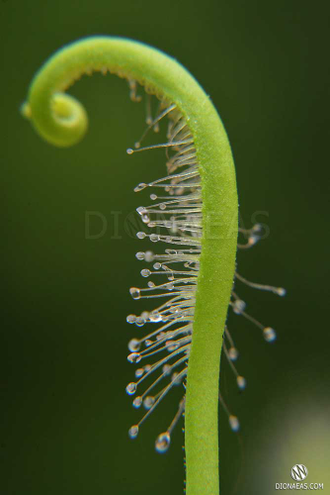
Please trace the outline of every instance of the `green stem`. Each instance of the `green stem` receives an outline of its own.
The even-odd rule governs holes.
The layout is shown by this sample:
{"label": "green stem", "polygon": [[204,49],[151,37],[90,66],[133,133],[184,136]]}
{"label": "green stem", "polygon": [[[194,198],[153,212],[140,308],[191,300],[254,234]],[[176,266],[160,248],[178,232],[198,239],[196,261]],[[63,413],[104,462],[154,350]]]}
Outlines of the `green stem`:
{"label": "green stem", "polygon": [[183,115],[193,136],[202,179],[203,223],[202,249],[198,280],[191,352],[188,368],[185,419],[185,437],[187,480],[187,495],[217,495],[219,491],[218,452],[218,414],[219,370],[222,339],[235,269],[238,206],[234,165],[229,143],[221,121],[209,98],[193,77],[176,61],[157,50],[143,44],[120,38],[102,37],[91,37],[68,46],[56,53],[37,74],[31,85],[27,102],[21,107],[24,115],[30,118],[36,129],[47,141],[58,146],[69,146],[78,142],[86,132],[88,119],[84,108],[76,99],[63,93],[80,75],[96,70],[108,70],[128,79],[134,79],[158,96],[175,104]]}

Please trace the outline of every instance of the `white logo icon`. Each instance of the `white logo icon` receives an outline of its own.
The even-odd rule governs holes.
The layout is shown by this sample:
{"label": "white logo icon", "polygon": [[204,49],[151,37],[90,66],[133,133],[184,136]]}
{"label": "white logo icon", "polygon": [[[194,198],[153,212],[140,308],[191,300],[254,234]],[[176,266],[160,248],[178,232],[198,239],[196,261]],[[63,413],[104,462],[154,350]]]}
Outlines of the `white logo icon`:
{"label": "white logo icon", "polygon": [[293,480],[298,481],[303,481],[308,475],[308,471],[307,467],[302,464],[297,464],[291,468],[291,476]]}

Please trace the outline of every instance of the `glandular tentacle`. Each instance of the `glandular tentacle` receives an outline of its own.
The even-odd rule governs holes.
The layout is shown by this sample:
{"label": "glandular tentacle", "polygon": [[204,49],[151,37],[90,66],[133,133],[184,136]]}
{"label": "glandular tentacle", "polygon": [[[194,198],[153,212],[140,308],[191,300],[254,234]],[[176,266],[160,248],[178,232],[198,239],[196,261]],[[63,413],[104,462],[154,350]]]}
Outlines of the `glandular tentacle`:
{"label": "glandular tentacle", "polygon": [[[165,194],[150,193],[151,205],[138,207],[137,212],[151,232],[138,231],[137,236],[140,240],[147,239],[154,243],[171,244],[174,248],[165,248],[163,253],[155,253],[151,251],[140,252],[136,255],[139,260],[153,263],[152,269],[144,268],[140,272],[145,279],[153,278],[162,281],[157,284],[151,280],[145,288],[130,288],[133,299],[156,299],[163,298],[168,300],[143,316],[130,315],[128,319],[130,323],[141,324],[160,324],[158,329],[139,339],[135,338],[130,341],[130,350],[135,351],[129,355],[129,360],[158,359],[152,363],[146,372],[140,371],[140,378],[135,385],[129,384],[128,393],[134,392],[152,377],[154,381],[132,401],[135,408],[144,405],[148,411],[136,426],[140,427],[171,389],[177,384],[181,384],[186,375],[193,330],[195,300],[201,248],[202,227],[201,218],[202,213],[201,182],[199,168],[192,137],[184,119],[172,103],[163,108],[156,118],[150,121],[148,127],[137,144],[138,150],[128,149],[129,154],[139,151],[150,151],[163,147],[166,151],[168,175],[148,183],[141,183],[134,190],[138,192],[146,188],[163,188]],[[167,143],[140,148],[140,145],[150,128],[168,118]],[[185,403],[185,388],[177,412],[167,430],[158,436],[155,445],[158,452],[162,453],[168,451],[172,431],[182,415]],[[160,384],[166,380],[170,383],[154,394]]]}

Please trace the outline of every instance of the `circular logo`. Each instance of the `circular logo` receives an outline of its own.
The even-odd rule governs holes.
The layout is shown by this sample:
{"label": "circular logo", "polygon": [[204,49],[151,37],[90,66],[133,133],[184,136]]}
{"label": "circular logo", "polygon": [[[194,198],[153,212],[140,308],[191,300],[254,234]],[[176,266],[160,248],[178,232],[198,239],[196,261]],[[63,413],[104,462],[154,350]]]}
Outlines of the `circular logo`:
{"label": "circular logo", "polygon": [[308,475],[308,471],[307,467],[302,464],[297,464],[291,468],[291,476],[293,480],[297,481],[301,481],[305,479]]}

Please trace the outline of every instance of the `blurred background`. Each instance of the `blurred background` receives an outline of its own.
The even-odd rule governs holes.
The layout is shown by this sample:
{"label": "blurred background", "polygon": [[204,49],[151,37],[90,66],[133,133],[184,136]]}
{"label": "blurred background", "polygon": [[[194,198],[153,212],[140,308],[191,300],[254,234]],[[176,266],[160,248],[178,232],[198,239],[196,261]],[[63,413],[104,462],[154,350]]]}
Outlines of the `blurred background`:
{"label": "blurred background", "polygon": [[181,425],[176,429],[170,451],[164,456],[154,453],[154,438],[165,429],[177,407],[177,393],[167,399],[142,429],[137,441],[130,441],[126,430],[140,418],[124,389],[133,378],[134,367],[126,361],[127,342],[139,331],[126,323],[126,315],[142,309],[131,299],[127,288],[144,283],[139,274],[142,266],[135,258],[135,252],[150,246],[134,237],[137,220],[134,210],[144,201],[132,191],[139,182],[158,178],[165,172],[163,153],[154,152],[128,157],[125,152],[144,131],[144,106],[130,101],[126,82],[112,76],[83,78],[70,91],[85,103],[90,116],[90,131],[82,143],[70,149],[56,149],[42,141],[18,112],[34,73],[52,53],[65,44],[86,35],[105,34],[130,37],[156,46],[179,60],[197,78],[218,108],[231,141],[236,164],[241,222],[248,228],[255,219],[266,224],[270,234],[249,252],[238,253],[239,273],[254,281],[286,287],[286,298],[245,289],[241,291],[251,314],[278,331],[278,340],[272,345],[265,343],[260,332],[241,318],[230,316],[229,323],[240,352],[238,368],[249,384],[243,394],[239,394],[227,363],[222,363],[222,390],[232,411],[240,417],[241,434],[230,432],[225,414],[220,415],[220,453],[222,494],[273,494],[275,482],[289,482],[291,466],[303,462],[310,472],[306,481],[324,483],[323,493],[330,493],[329,363],[328,286],[329,79],[328,52],[328,11],[326,2],[317,2],[312,9],[309,2],[281,0],[275,2],[206,0],[173,2],[84,0],[19,2],[4,0],[0,3],[1,68],[1,188],[2,207],[1,274],[2,281],[1,370],[2,419],[0,492],[4,495],[31,495],[182,494],[184,478]]}

